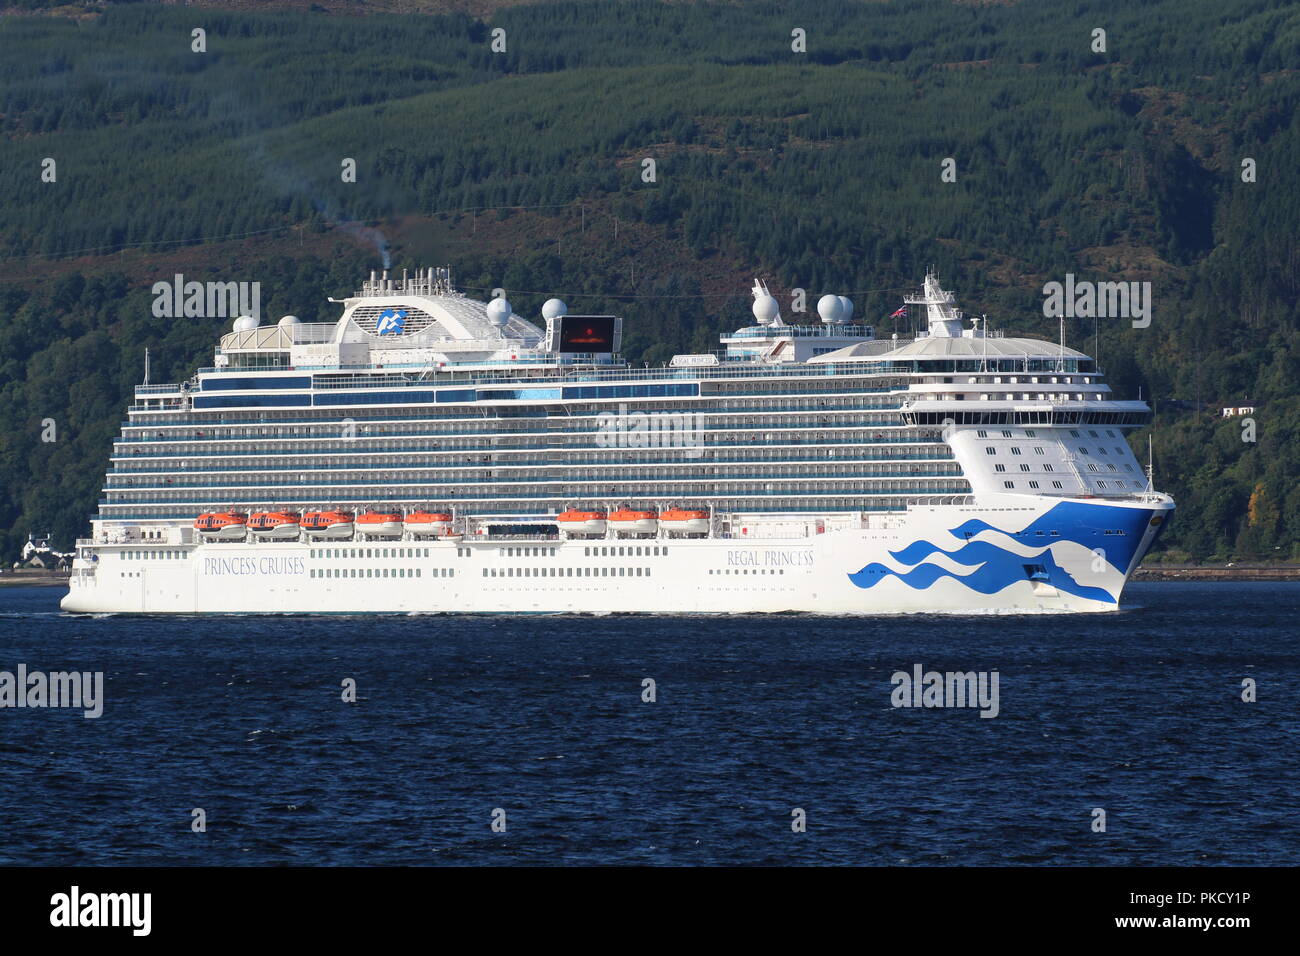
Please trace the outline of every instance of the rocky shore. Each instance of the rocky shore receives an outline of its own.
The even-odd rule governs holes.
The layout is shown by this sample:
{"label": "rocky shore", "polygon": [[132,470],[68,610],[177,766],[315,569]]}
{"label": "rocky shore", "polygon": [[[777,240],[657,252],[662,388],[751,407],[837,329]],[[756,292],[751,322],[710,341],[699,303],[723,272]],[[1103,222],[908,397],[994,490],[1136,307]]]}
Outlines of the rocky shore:
{"label": "rocky shore", "polygon": [[56,586],[67,587],[70,572],[23,568],[25,569],[6,569],[0,572],[0,587],[9,586]]}
{"label": "rocky shore", "polygon": [[1152,565],[1140,567],[1133,574],[1132,581],[1300,581],[1300,565],[1227,564],[1223,565]]}

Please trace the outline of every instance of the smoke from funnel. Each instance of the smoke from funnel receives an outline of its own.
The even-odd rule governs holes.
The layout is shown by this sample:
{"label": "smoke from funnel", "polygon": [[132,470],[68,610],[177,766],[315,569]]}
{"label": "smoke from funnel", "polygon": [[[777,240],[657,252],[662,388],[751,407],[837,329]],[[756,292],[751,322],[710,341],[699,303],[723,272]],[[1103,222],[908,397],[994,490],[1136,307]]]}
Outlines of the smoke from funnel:
{"label": "smoke from funnel", "polygon": [[362,225],[349,217],[338,201],[320,196],[317,185],[291,158],[274,156],[268,149],[266,130],[289,121],[290,117],[269,115],[264,107],[252,105],[253,100],[261,104],[261,92],[241,89],[242,82],[255,87],[252,75],[245,73],[242,81],[226,87],[215,97],[210,105],[214,115],[220,115],[248,134],[237,139],[236,146],[245,156],[251,168],[260,171],[267,183],[280,195],[308,199],[326,222],[373,246],[381,257],[384,269],[391,268],[390,244],[380,229]]}
{"label": "smoke from funnel", "polygon": [[385,270],[391,267],[390,245],[386,237],[380,229],[363,225],[355,221],[346,221],[329,201],[313,197],[312,202],[316,209],[329,222],[346,233],[373,246],[382,258],[382,265]]}
{"label": "smoke from funnel", "polygon": [[340,229],[353,236],[374,246],[382,258],[382,265],[385,270],[391,268],[391,258],[388,241],[380,229],[363,226],[356,223],[345,222],[337,224]]}

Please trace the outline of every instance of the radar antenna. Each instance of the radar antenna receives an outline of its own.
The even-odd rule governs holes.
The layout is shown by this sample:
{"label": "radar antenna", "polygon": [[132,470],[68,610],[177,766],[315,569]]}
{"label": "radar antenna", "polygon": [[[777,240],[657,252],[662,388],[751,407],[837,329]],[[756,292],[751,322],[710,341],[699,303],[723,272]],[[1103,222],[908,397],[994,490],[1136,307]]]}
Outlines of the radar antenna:
{"label": "radar antenna", "polygon": [[1148,480],[1147,492],[1151,494],[1154,490],[1153,448],[1153,434],[1148,434],[1148,462],[1146,471]]}

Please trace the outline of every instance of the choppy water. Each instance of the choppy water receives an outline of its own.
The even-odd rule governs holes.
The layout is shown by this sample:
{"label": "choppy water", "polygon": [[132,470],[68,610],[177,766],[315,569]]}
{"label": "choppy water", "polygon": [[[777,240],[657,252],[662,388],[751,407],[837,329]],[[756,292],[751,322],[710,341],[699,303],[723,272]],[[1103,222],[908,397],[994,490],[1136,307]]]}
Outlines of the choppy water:
{"label": "choppy water", "polygon": [[[0,669],[97,670],[106,674],[104,715],[89,721],[78,711],[0,709],[0,864],[434,864],[443,863],[1294,864],[1300,861],[1299,584],[1131,584],[1122,613],[1081,616],[824,618],[804,616],[724,618],[577,617],[77,618],[57,613],[58,588],[0,589]],[[998,670],[1000,714],[984,720],[973,710],[892,708],[890,675],[918,663],[937,670]],[[1240,701],[1244,677],[1258,681],[1258,703]],[[194,807],[207,811],[207,833],[190,832]],[[1089,830],[1095,806],[1107,811],[1107,833]],[[356,679],[360,701],[341,701],[343,679]],[[807,833],[791,832],[791,810],[807,811]],[[506,810],[506,834],[489,829],[494,808]],[[657,703],[641,702],[645,677],[657,682]]]}

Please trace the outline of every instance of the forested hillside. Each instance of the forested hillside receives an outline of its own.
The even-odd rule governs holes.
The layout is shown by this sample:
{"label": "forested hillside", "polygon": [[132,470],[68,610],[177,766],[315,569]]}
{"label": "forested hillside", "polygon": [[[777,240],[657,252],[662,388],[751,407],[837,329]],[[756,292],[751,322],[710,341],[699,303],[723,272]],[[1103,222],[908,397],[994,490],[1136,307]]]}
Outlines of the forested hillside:
{"label": "forested hillside", "polygon": [[[350,293],[362,271],[379,266],[381,233],[397,266],[451,261],[465,289],[507,287],[518,310],[534,313],[548,291],[627,317],[630,359],[659,362],[677,351],[704,348],[747,309],[745,277],[766,274],[776,287],[848,293],[878,325],[932,263],[966,308],[1009,332],[1056,336],[1042,312],[1042,283],[1066,277],[1151,281],[1155,318],[1145,330],[1116,319],[1072,323],[1066,335],[1100,357],[1120,395],[1156,400],[1156,483],[1177,497],[1180,511],[1161,545],[1176,557],[1300,557],[1300,239],[1300,7],[1268,0],[977,4],[947,2],[676,4],[641,1],[503,6],[481,21],[467,16],[335,16],[336,4],[264,13],[132,3],[59,7],[0,16],[0,432],[0,558],[11,560],[29,530],[51,530],[63,546],[86,529],[115,432],[150,347],[153,381],[176,380],[207,364],[223,321],[153,318],[149,286],[172,276],[260,281],[267,314],[332,315],[324,296]],[[1255,404],[1253,441],[1217,407]],[[341,181],[341,162],[356,160],[357,182]],[[806,52],[791,51],[794,29],[806,31]],[[956,182],[940,180],[944,159],[955,160]],[[205,29],[206,52],[192,51],[194,28]],[[642,180],[644,159],[656,161],[655,182]],[[1093,52],[1095,29],[1105,29],[1106,52]],[[495,29],[505,30],[505,52],[491,50]],[[1145,461],[1146,432],[1132,436]]]}

